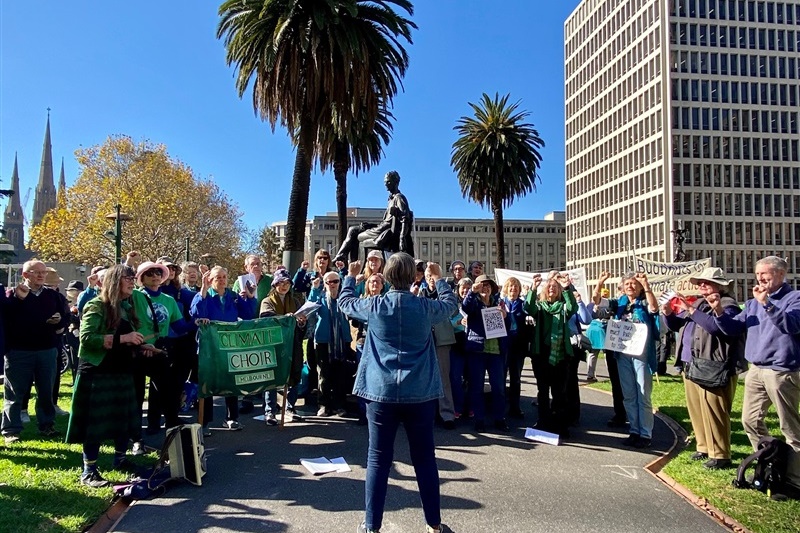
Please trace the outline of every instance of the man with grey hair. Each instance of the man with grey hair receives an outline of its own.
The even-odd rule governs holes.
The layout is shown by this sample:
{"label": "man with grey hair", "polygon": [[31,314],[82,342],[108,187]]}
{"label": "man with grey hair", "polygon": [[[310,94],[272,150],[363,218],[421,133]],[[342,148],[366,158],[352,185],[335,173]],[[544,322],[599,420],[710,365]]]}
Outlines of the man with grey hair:
{"label": "man with grey hair", "polygon": [[728,335],[746,334],[745,357],[751,364],[745,379],[744,401],[742,409],[742,423],[754,450],[760,438],[770,436],[764,421],[770,405],[774,405],[780,422],[781,431],[793,452],[787,468],[787,481],[800,490],[800,379],[800,292],[793,289],[785,280],[788,266],[785,260],[775,256],[769,256],[757,261],[755,268],[757,282],[752,291],[753,296],[738,315],[731,317],[723,313],[719,294],[711,294],[705,298],[716,314],[716,321],[722,331]]}
{"label": "man with grey hair", "polygon": [[4,367],[5,374],[2,431],[6,444],[11,444],[19,440],[19,435],[23,428],[21,417],[22,401],[27,396],[35,380],[37,394],[36,411],[40,435],[48,437],[58,436],[58,432],[54,429],[55,405],[53,389],[57,374],[56,355],[57,337],[56,332],[69,324],[69,310],[63,297],[58,292],[45,286],[46,266],[43,262],[33,259],[24,263],[22,273],[24,281],[15,288],[12,295],[5,304],[4,315],[7,336],[6,341],[7,352]]}

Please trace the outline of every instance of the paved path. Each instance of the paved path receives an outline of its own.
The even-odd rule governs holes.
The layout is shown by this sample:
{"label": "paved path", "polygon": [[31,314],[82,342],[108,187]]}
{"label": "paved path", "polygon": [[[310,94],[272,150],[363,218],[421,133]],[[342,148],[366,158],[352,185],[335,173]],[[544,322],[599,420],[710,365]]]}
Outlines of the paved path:
{"label": "paved path", "polygon": [[[642,468],[670,447],[674,435],[657,419],[652,449],[645,452],[630,450],[619,443],[626,434],[605,427],[610,414],[610,395],[582,387],[583,412],[580,427],[572,430],[572,439],[558,447],[523,440],[524,427],[535,422],[535,409],[529,404],[535,393],[534,378],[528,369],[524,374],[523,407],[528,418],[507,434],[475,434],[466,422],[454,431],[435,430],[441,481],[443,520],[455,533],[488,532],[558,532],[573,533],[603,531],[646,533],[729,531],[675,494]],[[133,504],[114,530],[120,532],[230,532],[354,532],[363,517],[367,430],[350,420],[335,417],[288,425],[282,431],[246,417],[241,417],[246,429],[240,432],[215,431],[206,441],[208,471],[201,488],[181,483],[163,497]],[[387,533],[425,532],[425,526],[403,431],[398,436],[382,532]],[[299,457],[345,457],[353,472],[313,477],[299,463]]]}

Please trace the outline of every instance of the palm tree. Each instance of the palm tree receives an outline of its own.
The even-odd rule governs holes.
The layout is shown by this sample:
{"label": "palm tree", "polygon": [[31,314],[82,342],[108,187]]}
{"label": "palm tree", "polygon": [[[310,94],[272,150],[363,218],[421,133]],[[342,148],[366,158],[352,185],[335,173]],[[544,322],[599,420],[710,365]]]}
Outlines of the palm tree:
{"label": "palm tree", "polygon": [[497,92],[493,100],[484,92],[479,104],[469,103],[475,113],[474,117],[461,117],[454,128],[460,136],[454,143],[450,163],[457,175],[463,197],[467,197],[482,206],[489,205],[494,216],[497,248],[496,263],[497,268],[505,268],[503,209],[511,205],[515,199],[535,190],[537,180],[542,182],[538,172],[542,159],[538,150],[545,146],[533,124],[523,122],[531,113],[517,110],[519,102],[508,105],[509,94],[499,99]]}
{"label": "palm tree", "polygon": [[399,39],[411,42],[411,29],[416,27],[413,22],[394,11],[394,6],[413,16],[413,5],[407,0],[227,0],[221,5],[217,37],[225,40],[227,65],[234,64],[237,71],[235,85],[241,98],[252,84],[253,109],[274,128],[279,121],[290,133],[297,148],[288,212],[284,262],[291,270],[300,265],[303,255],[311,170],[317,155],[315,148],[321,127],[333,127],[340,133],[348,131],[352,123],[371,125],[377,120],[381,105],[390,105],[397,90],[397,80],[401,79],[408,66],[408,56]]}
{"label": "palm tree", "polygon": [[354,128],[349,132],[343,135],[336,134],[335,127],[322,129],[320,142],[318,146],[320,165],[322,172],[332,166],[336,187],[336,194],[339,246],[345,239],[348,227],[347,220],[347,174],[351,168],[355,170],[356,177],[361,170],[369,170],[373,164],[378,164],[383,154],[383,146],[388,144],[391,138],[393,114],[383,105],[371,130],[364,128]]}

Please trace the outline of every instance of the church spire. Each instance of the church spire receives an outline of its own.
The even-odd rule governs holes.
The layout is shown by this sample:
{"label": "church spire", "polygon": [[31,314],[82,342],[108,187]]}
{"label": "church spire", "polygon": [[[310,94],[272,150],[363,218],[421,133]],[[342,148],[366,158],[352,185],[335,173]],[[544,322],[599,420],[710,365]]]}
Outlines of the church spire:
{"label": "church spire", "polygon": [[20,191],[17,157],[15,152],[15,158],[11,181],[11,189],[14,193],[9,198],[4,214],[3,225],[6,239],[12,244],[17,252],[24,250],[24,219],[19,195]]}
{"label": "church spire", "polygon": [[35,225],[40,223],[46,213],[50,210],[56,207],[57,201],[53,175],[52,148],[51,142],[50,123],[50,108],[48,108],[48,114],[41,161],[40,173],[35,195],[32,222]]}
{"label": "church spire", "polygon": [[66,191],[65,169],[64,168],[64,158],[62,157],[60,173],[58,188],[57,195],[60,198],[65,197]]}

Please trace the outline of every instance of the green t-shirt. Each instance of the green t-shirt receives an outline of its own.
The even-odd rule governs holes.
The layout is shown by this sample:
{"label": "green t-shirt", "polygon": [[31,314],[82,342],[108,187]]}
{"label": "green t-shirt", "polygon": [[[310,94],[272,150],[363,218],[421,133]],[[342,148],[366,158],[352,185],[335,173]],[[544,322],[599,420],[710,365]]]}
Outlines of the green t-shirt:
{"label": "green t-shirt", "polygon": [[[261,301],[268,296],[272,288],[273,275],[262,275],[257,285],[256,292],[256,299],[250,299],[255,310],[255,316],[258,316],[258,312]],[[238,278],[234,283],[232,291],[237,295],[239,295],[242,289],[241,289]]]}
{"label": "green t-shirt", "polygon": [[179,308],[175,299],[168,295],[161,293],[155,297],[150,297],[155,311],[159,328],[158,335],[154,335],[154,326],[151,309],[148,303],[146,293],[140,289],[133,292],[134,307],[136,314],[140,323],[138,331],[144,336],[146,343],[152,343],[157,337],[165,337],[169,335],[169,325],[183,318]]}

